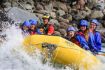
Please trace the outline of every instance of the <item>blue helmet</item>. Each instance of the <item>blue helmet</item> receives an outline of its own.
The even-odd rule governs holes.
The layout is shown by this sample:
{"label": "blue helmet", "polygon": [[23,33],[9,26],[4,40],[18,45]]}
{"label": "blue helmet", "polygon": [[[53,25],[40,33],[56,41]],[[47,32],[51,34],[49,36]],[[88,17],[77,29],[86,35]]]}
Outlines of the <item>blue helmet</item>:
{"label": "blue helmet", "polygon": [[31,19],[28,21],[32,24],[30,25],[36,25],[37,24],[37,20],[33,19]]}
{"label": "blue helmet", "polygon": [[22,26],[25,26],[30,27],[31,26],[30,22],[26,20],[26,21],[23,22]]}
{"label": "blue helmet", "polygon": [[97,19],[92,19],[92,21],[90,22],[97,24],[95,25],[99,25],[99,23]]}
{"label": "blue helmet", "polygon": [[82,26],[88,26],[88,21],[86,20],[81,20],[79,25]]}
{"label": "blue helmet", "polygon": [[72,31],[76,31],[74,27],[70,26],[72,27],[69,27],[67,28],[67,32]]}

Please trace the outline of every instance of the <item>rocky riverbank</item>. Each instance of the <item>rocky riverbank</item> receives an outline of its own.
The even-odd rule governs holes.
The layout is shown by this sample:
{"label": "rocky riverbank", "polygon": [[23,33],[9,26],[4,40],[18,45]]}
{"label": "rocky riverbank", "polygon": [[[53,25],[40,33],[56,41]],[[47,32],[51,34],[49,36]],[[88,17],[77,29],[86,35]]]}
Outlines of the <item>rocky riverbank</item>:
{"label": "rocky riverbank", "polygon": [[[51,18],[50,22],[54,23],[55,27],[55,35],[64,36],[66,35],[66,30],[68,27],[69,26],[73,25],[74,27],[75,25],[76,29],[80,19],[86,19],[90,21],[93,18],[97,18],[100,22],[101,23],[97,30],[101,32],[102,36],[102,42],[105,42],[105,4],[104,0],[98,0],[100,1],[96,0],[1,0],[0,9],[0,23],[8,21],[11,22],[15,21],[16,22],[21,23],[25,20],[27,20],[31,18],[35,18],[38,19],[39,23],[41,22],[40,18],[44,15],[42,14],[48,13],[51,17]],[[4,14],[5,17],[3,17]],[[0,26],[2,26],[1,23]],[[5,18],[5,21],[4,19]]]}

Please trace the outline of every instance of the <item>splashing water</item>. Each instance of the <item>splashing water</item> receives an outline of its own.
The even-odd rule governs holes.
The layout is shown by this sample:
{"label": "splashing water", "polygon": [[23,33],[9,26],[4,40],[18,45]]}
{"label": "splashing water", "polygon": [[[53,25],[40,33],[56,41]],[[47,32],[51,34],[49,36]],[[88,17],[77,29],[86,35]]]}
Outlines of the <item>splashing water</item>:
{"label": "splashing water", "polygon": [[[6,34],[6,40],[1,44],[0,49],[0,70],[74,70],[68,67],[64,68],[57,68],[53,67],[53,66],[52,64],[48,62],[44,64],[42,63],[41,59],[43,56],[39,53],[41,52],[37,51],[36,52],[35,56],[31,56],[26,53],[23,49],[22,47],[22,43],[24,38],[21,33],[21,29],[20,29],[16,27],[14,26],[16,25],[12,25],[12,26],[6,29],[5,32],[1,33],[4,34]],[[105,57],[103,57],[99,56],[99,59],[102,59],[103,63],[104,64],[100,66],[103,66],[96,70],[104,70],[105,68],[105,63],[104,65],[105,61]]]}
{"label": "splashing water", "polygon": [[5,30],[6,31],[1,34],[6,34],[6,40],[1,44],[0,49],[0,70],[73,70],[70,68],[64,68],[66,69],[62,68],[58,69],[53,67],[49,62],[45,64],[44,65],[41,61],[42,54],[41,56],[40,52],[37,51],[36,55],[33,57],[32,57],[25,52],[22,47],[22,42],[24,38],[21,33],[21,30],[18,28],[14,26],[16,25],[12,25],[11,27]]}

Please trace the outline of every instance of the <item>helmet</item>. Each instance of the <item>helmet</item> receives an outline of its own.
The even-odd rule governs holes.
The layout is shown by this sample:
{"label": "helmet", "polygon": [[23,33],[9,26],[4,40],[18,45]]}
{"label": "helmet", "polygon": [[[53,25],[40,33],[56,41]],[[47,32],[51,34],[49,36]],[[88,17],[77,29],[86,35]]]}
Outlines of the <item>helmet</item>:
{"label": "helmet", "polygon": [[81,20],[79,25],[82,26],[88,26],[88,21],[86,20]]}
{"label": "helmet", "polygon": [[31,26],[30,22],[26,20],[27,21],[23,21],[25,22],[21,25],[24,26],[30,27]]}
{"label": "helmet", "polygon": [[33,19],[30,19],[29,21],[31,25],[36,25],[37,24],[37,20]]}
{"label": "helmet", "polygon": [[97,24],[95,25],[99,25],[99,23],[97,19],[92,19],[92,21],[90,22]]}
{"label": "helmet", "polygon": [[72,31],[76,31],[74,27],[68,27],[67,30],[67,32]]}
{"label": "helmet", "polygon": [[49,19],[50,16],[46,15],[45,14],[42,18],[42,19],[47,18],[45,19]]}

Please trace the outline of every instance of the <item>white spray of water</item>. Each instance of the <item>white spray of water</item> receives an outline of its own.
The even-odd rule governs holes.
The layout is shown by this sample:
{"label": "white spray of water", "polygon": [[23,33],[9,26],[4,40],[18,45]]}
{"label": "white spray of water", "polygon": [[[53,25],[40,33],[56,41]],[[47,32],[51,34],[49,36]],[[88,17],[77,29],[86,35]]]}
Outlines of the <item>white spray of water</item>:
{"label": "white spray of water", "polygon": [[59,68],[61,69],[56,68],[52,67],[54,66],[49,63],[49,62],[45,64],[44,65],[41,61],[42,54],[41,56],[40,52],[37,51],[36,55],[33,57],[32,57],[25,52],[22,47],[23,35],[22,37],[21,30],[17,28],[13,25],[14,26],[9,27],[11,28],[6,29],[4,33],[2,34],[6,34],[6,41],[4,41],[0,47],[0,70],[72,70],[72,69],[68,67],[64,69],[65,68]]}
{"label": "white spray of water", "polygon": [[[64,69],[65,68],[54,68],[52,64],[48,62],[45,64],[42,63],[41,58],[43,57],[38,50],[37,52],[36,50],[36,54],[35,56],[31,56],[26,53],[23,49],[22,47],[22,43],[24,38],[21,33],[21,29],[17,28],[13,25],[13,27],[12,25],[9,29],[8,27],[3,34],[6,34],[6,41],[4,41],[0,47],[0,70],[72,70],[72,69],[68,67]],[[105,57],[103,56],[98,56],[99,59],[102,60],[103,63],[100,68],[96,70],[104,70],[105,68]]]}

